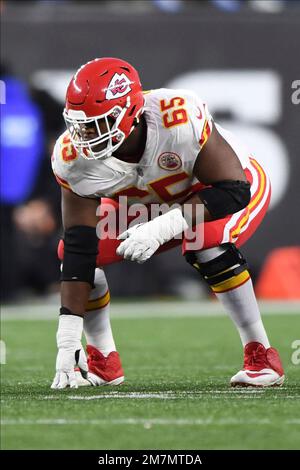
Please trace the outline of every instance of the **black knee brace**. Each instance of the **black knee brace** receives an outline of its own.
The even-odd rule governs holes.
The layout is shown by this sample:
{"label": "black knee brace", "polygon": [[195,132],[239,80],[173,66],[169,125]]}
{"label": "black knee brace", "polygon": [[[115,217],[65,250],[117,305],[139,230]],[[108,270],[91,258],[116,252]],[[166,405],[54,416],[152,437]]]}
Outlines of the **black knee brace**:
{"label": "black knee brace", "polygon": [[189,252],[185,254],[186,261],[194,267],[211,287],[233,277],[247,270],[248,266],[246,260],[234,244],[228,243],[229,244],[223,245],[228,247],[226,251],[217,257],[205,263],[201,263],[200,260],[199,252]]}

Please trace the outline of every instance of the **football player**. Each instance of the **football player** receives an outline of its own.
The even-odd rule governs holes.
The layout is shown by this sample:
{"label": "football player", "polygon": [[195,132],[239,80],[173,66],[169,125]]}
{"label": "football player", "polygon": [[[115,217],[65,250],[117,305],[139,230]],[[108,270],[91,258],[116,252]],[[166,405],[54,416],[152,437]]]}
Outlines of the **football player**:
{"label": "football player", "polygon": [[[143,93],[138,73],[128,62],[115,58],[99,58],[91,61],[81,67],[73,77],[67,90],[64,113],[67,129],[57,140],[52,157],[53,170],[62,190],[62,211],[64,236],[59,245],[59,256],[62,260],[61,289],[61,304],[57,338],[58,351],[55,375],[52,388],[76,387],[80,384],[115,385],[122,383],[124,375],[119,355],[114,342],[109,317],[109,293],[103,266],[125,258],[142,264],[154,254],[181,243],[183,256],[207,283],[228,312],[239,333],[244,350],[244,366],[231,379],[231,386],[274,386],[283,384],[284,374],[278,353],[270,344],[259,311],[246,261],[239,248],[255,231],[265,215],[270,199],[270,181],[263,168],[235,136],[215,123],[206,106],[194,93],[186,90],[158,89]],[[149,209],[154,204],[168,203],[170,210],[147,221],[133,226],[110,236],[104,236],[103,229],[98,225],[102,207],[106,206],[108,212],[118,213],[121,196],[126,197],[129,205],[139,202]],[[195,249],[186,235],[192,227],[195,234],[203,232],[202,244]],[[87,359],[81,343],[83,330],[87,341]],[[197,216],[199,207],[204,214],[204,221],[199,223]]]}

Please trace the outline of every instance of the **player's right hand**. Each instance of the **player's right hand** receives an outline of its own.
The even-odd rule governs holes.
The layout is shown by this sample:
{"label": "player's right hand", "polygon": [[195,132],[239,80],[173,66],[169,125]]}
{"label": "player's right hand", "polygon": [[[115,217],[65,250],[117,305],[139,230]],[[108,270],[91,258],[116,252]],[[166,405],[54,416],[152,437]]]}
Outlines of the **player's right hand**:
{"label": "player's right hand", "polygon": [[82,347],[76,350],[72,349],[67,349],[61,348],[58,352],[56,362],[56,373],[53,382],[51,386],[52,389],[63,389],[67,387],[74,388],[78,388],[74,367],[78,366],[83,377],[83,378],[87,379],[88,369],[86,356],[84,351]]}
{"label": "player's right hand", "polygon": [[54,389],[63,389],[67,387],[78,388],[74,367],[78,366],[83,377],[87,378],[88,371],[87,360],[84,350],[81,343],[81,339],[83,327],[83,318],[79,316],[69,314],[67,315],[60,315],[57,333],[57,342],[58,352],[56,362],[56,373],[51,388]]}

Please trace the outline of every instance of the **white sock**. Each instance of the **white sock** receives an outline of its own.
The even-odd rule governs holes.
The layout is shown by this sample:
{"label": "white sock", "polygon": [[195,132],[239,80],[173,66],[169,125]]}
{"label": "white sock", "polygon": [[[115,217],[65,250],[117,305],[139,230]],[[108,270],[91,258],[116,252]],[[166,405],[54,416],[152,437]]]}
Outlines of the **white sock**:
{"label": "white sock", "polygon": [[[243,346],[250,342],[260,342],[265,348],[269,348],[270,344],[263,324],[254,291],[251,279],[250,279],[240,286],[226,292],[220,293],[215,293],[217,297],[223,305],[225,309],[229,314],[239,333]],[[227,250],[222,247],[215,247],[203,251],[199,253],[200,261],[205,263],[215,258]]]}
{"label": "white sock", "polygon": [[264,326],[262,322],[260,313],[256,299],[251,279],[249,279],[246,283],[230,291],[222,293],[216,293],[216,295],[221,302],[233,321],[239,333],[243,346],[250,342],[260,342],[266,349],[270,347],[270,345]]}
{"label": "white sock", "polygon": [[105,357],[111,352],[116,350],[115,342],[114,341],[110,321],[109,310],[109,295],[108,286],[104,271],[98,267],[95,271],[95,287],[91,292],[86,312],[84,318],[84,325],[83,327],[86,338],[87,344],[95,347],[102,352]]}

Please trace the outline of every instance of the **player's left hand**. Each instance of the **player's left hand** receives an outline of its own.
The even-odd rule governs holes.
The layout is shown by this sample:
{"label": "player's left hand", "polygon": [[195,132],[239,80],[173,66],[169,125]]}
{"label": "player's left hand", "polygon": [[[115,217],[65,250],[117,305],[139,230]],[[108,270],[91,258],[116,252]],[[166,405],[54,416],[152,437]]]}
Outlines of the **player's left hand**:
{"label": "player's left hand", "polygon": [[136,261],[140,264],[144,262],[150,258],[160,246],[160,243],[156,237],[152,234],[148,223],[141,223],[143,224],[138,224],[128,229],[118,236],[118,240],[124,240],[119,246],[117,250],[117,254],[127,260]]}
{"label": "player's left hand", "polygon": [[148,222],[136,225],[128,229],[118,236],[118,240],[124,240],[119,246],[116,253],[128,260],[135,261],[141,264],[150,258],[157,250],[161,245],[167,242],[188,228],[188,226],[182,214],[181,210],[176,208]]}

